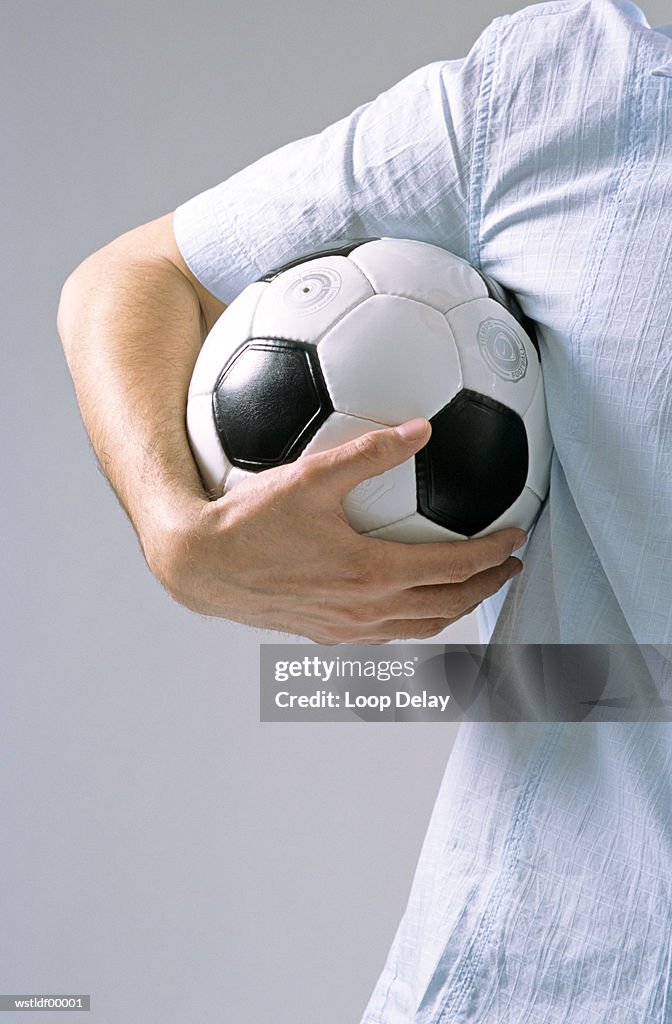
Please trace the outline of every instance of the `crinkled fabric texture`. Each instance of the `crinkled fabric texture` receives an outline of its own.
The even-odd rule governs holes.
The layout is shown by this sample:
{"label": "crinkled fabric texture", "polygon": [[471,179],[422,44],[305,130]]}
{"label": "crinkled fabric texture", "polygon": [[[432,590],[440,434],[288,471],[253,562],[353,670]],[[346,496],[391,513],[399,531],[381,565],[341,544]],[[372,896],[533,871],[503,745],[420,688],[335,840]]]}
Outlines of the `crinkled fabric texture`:
{"label": "crinkled fabric texture", "polygon": [[[176,210],[175,228],[182,254],[201,282],[226,302],[269,268],[336,237],[384,234],[430,241],[465,257],[517,294],[524,311],[537,322],[554,452],[550,494],[524,552],[525,572],[482,609],[484,636],[503,643],[671,643],[672,631],[672,39],[650,28],[639,8],[622,0],[571,0],[538,4],[492,23],[464,60],[429,64],[318,135],[289,144]],[[646,1024],[671,1021],[670,960],[672,945],[672,733],[666,724],[463,724],[435,807],[406,911],[361,1024]]]}
{"label": "crinkled fabric texture", "polygon": [[672,852],[670,786],[672,751],[668,724],[601,723],[505,724],[469,723],[460,727],[426,836],[406,911],[361,1024],[636,1024],[669,1024],[672,1014],[669,991],[670,979]]}

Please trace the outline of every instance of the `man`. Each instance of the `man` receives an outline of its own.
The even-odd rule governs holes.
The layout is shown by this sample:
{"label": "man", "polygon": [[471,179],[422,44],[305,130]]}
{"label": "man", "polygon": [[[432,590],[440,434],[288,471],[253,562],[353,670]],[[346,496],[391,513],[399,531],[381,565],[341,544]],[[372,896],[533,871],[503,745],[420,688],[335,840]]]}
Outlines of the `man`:
{"label": "man", "polygon": [[[650,29],[639,9],[624,0],[567,0],[536,5],[492,24],[465,59],[425,67],[324,132],[276,152],[175,211],[173,240],[168,217],[131,232],[84,262],[63,288],[59,325],[93,444],[135,525],[150,566],[179,600],[199,610],[330,641],[429,636],[480,602],[486,637],[510,642],[666,644],[672,639],[672,467],[670,456],[672,343],[670,339],[672,138],[668,125],[672,84],[672,33]],[[511,553],[523,539],[512,531],[459,545],[383,546],[354,536],[340,514],[340,500],[357,482],[410,456],[428,439],[422,420],[264,475],[220,502],[206,504],[183,436],[184,393],[200,342],[225,303],[268,268],[332,238],[377,234],[420,238],[464,256],[517,295],[523,309],[538,325],[549,417],[555,445],[550,495],[525,550],[526,571],[494,599],[493,594],[521,567]],[[449,762],[403,920],[363,1020],[367,1024],[662,1022],[672,1020],[672,859],[669,846],[672,745],[666,724],[524,724],[463,726]]]}

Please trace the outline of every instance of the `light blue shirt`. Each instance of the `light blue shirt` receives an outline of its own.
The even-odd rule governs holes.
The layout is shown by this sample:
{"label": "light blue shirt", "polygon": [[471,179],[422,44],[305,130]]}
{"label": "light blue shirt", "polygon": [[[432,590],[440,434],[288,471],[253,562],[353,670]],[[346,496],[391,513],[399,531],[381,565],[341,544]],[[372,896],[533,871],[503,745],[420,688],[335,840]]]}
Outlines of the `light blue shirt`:
{"label": "light blue shirt", "polygon": [[[291,143],[179,208],[174,221],[179,247],[196,276],[225,303],[270,267],[334,238],[382,234],[430,241],[463,256],[513,292],[538,327],[548,409],[555,446],[550,495],[524,552],[525,572],[483,610],[484,635],[500,642],[672,643],[672,44],[669,32],[651,30],[639,8],[622,0],[569,0],[536,5],[492,23],[464,60],[430,64],[318,135]],[[672,959],[672,733],[666,724],[469,724],[461,727],[432,818],[406,911],[362,1024],[646,1024],[672,1021],[670,970]]]}

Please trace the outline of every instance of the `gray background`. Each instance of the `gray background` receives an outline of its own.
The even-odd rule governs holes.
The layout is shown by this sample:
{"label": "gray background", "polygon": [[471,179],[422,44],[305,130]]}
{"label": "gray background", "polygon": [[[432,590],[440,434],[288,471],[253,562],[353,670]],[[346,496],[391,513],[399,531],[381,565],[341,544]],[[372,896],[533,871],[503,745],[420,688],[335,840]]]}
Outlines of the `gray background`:
{"label": "gray background", "polygon": [[[196,616],[173,604],[146,570],[131,528],[96,468],[78,413],[54,326],[58,297],[65,276],[89,253],[131,227],[163,214],[271,149],[322,128],[425,62],[462,55],[493,16],[524,6],[504,0],[473,0],[468,4],[359,0],[235,4],[92,0],[7,0],[2,4],[3,200],[5,360],[4,416],[3,641],[0,735],[0,993],[92,993],[92,1022],[218,1021],[356,1023],[375,982],[405,903],[415,862],[454,733],[443,725],[295,725],[258,723],[257,664],[259,642],[279,638]],[[644,5],[652,25],[670,19],[666,2]],[[475,637],[470,623],[449,637],[456,642]]]}

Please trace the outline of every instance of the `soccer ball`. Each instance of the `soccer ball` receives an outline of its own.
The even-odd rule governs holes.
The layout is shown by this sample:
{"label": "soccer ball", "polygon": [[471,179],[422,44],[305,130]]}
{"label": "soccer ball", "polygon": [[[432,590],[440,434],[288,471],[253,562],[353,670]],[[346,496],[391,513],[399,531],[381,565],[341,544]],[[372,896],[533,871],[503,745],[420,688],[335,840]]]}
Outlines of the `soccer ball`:
{"label": "soccer ball", "polygon": [[277,268],[246,288],[227,308],[207,336],[194,369],[187,401],[187,432],[207,492],[215,499],[256,473],[338,445],[368,431],[423,416],[432,422],[431,440],[414,458],[357,486],[344,500],[344,511],[354,530],[376,537],[411,542],[449,540],[482,535],[507,526],[530,527],[548,490],[551,445],[538,352],[503,291],[463,260],[434,245],[412,240],[378,238],[342,241]]}

